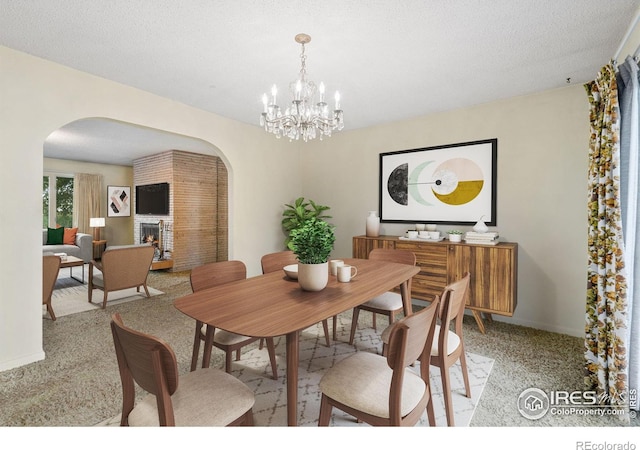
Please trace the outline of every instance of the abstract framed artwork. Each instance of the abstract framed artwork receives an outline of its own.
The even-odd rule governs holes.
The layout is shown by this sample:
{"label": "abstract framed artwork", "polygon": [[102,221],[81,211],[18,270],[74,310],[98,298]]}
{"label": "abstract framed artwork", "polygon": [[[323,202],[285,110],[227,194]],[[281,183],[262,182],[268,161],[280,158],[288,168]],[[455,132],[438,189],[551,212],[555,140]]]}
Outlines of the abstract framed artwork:
{"label": "abstract framed artwork", "polygon": [[424,222],[444,224],[472,225],[482,219],[487,225],[496,226],[497,139],[483,140],[392,152],[380,153],[380,181],[379,202],[381,222],[394,223],[417,223]]}
{"label": "abstract framed artwork", "polygon": [[108,212],[108,217],[129,217],[131,214],[131,190],[130,186],[108,186],[107,198]]}

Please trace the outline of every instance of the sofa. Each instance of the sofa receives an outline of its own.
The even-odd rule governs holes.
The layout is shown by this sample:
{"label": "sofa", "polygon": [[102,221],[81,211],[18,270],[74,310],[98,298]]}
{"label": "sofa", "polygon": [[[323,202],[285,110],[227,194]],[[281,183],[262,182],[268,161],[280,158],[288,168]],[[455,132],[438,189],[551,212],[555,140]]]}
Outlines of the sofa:
{"label": "sofa", "polygon": [[47,244],[48,233],[48,229],[43,229],[43,254],[58,253],[63,253],[80,258],[86,263],[89,263],[93,258],[93,236],[90,234],[80,233],[76,233],[75,241],[75,245],[65,244],[54,244],[56,245]]}

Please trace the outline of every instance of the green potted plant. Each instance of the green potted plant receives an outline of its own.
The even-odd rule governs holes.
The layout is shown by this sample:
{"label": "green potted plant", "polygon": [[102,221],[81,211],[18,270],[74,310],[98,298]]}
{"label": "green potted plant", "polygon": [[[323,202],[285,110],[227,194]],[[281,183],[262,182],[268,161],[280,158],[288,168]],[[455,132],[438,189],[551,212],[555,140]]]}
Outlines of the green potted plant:
{"label": "green potted plant", "polygon": [[461,242],[463,232],[459,230],[450,230],[446,233],[448,233],[448,238],[450,242]]}
{"label": "green potted plant", "polygon": [[293,205],[289,204],[285,204],[285,209],[282,214],[282,226],[287,235],[285,241],[285,245],[288,249],[293,250],[291,243],[291,231],[299,228],[307,221],[313,218],[322,219],[333,218],[330,216],[324,213],[331,208],[324,205],[320,205],[311,200],[305,201],[305,197],[300,197],[295,200]]}
{"label": "green potted plant", "polygon": [[290,234],[290,243],[292,251],[296,254],[298,261],[298,281],[303,290],[312,291],[319,291],[326,287],[328,280],[328,260],[335,241],[334,227],[321,219],[311,218],[306,221],[298,228],[292,230]]}

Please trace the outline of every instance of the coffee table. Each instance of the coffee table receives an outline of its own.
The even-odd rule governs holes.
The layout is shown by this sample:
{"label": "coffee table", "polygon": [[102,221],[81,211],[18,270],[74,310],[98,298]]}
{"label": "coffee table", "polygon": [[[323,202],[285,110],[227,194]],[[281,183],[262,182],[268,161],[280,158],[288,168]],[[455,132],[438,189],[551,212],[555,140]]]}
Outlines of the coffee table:
{"label": "coffee table", "polygon": [[[66,260],[61,260],[60,268],[70,268],[70,277],[79,282],[84,284],[84,261],[81,259],[74,256],[67,255]],[[78,266],[82,267],[82,278],[80,279],[73,276],[73,267],[78,267]]]}

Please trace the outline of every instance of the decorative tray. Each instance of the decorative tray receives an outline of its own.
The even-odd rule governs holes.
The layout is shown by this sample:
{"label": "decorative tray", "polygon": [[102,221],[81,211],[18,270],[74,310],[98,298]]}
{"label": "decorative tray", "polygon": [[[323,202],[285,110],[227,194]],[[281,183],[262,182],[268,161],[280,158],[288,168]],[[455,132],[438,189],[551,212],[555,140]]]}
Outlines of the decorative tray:
{"label": "decorative tray", "polygon": [[405,236],[399,236],[399,240],[416,241],[436,242],[444,241],[444,236],[441,236],[441,237],[437,239],[425,238],[423,237],[409,238]]}

